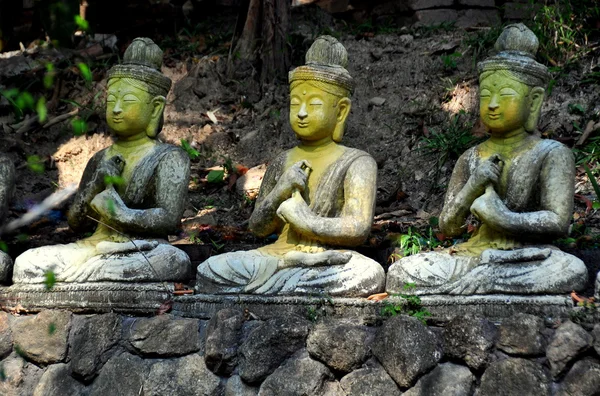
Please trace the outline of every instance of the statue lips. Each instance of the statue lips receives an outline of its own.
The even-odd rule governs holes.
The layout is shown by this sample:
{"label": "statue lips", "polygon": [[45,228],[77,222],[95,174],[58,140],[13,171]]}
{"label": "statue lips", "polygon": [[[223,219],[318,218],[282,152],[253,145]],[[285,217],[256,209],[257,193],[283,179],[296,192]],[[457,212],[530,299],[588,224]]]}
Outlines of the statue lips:
{"label": "statue lips", "polygon": [[121,123],[123,120],[123,118],[121,117],[113,117],[112,121],[115,123]]}
{"label": "statue lips", "polygon": [[298,127],[303,128],[307,128],[309,123],[307,122],[299,122],[297,123]]}

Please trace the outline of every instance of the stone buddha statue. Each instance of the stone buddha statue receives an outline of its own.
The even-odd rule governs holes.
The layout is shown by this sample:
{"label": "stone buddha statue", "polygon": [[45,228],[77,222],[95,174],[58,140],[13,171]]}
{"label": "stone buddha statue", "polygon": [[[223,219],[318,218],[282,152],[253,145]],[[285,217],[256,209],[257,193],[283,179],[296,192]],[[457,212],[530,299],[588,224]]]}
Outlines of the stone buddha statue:
{"label": "stone buddha statue", "polygon": [[[4,219],[8,210],[9,204],[14,192],[15,184],[15,169],[11,160],[3,155],[0,155],[0,226]],[[13,262],[10,256],[1,250],[0,251],[0,282],[5,282],[10,279],[8,278],[13,265]]]}
{"label": "stone buddha statue", "polygon": [[91,236],[71,244],[42,247],[27,251],[15,259],[13,282],[18,283],[43,283],[46,271],[53,271],[57,282],[127,281],[132,282],[185,281],[191,277],[191,262],[184,252],[168,244],[164,238],[178,229],[186,201],[189,177],[189,159],[184,151],[174,146],[160,142],[156,138],[162,128],[165,99],[171,85],[171,80],[161,73],[162,50],[149,38],[136,38],[124,53],[123,63],[109,70],[106,106],[107,124],[116,137],[113,145],[95,154],[86,165],[75,199],[68,213],[68,222],[72,229],[79,232],[91,232]]}
{"label": "stone buddha statue", "polygon": [[404,283],[414,283],[418,294],[479,294],[502,293],[529,294],[557,294],[582,289],[587,281],[587,269],[582,261],[546,243],[567,233],[573,208],[575,169],[573,155],[568,148],[554,140],[542,139],[534,134],[539,117],[549,75],[547,68],[533,59],[538,47],[537,37],[524,24],[512,24],[505,28],[495,44],[498,54],[478,64],[480,101],[480,116],[490,135],[489,139],[465,152],[456,163],[449,185],[440,219],[441,230],[447,236],[454,237],[464,233],[466,217],[472,212],[482,224],[469,240],[446,251],[423,253],[403,258],[389,268],[386,288],[389,293],[401,292]]}
{"label": "stone buddha statue", "polygon": [[353,88],[353,81],[347,70],[347,53],[345,48],[332,36],[320,36],[306,53],[306,65],[298,67],[289,73],[290,89],[290,124],[299,141],[299,145],[281,154],[268,165],[248,227],[257,235],[264,237],[274,233],[280,234],[276,242],[255,250],[232,252],[214,256],[200,264],[197,271],[196,292],[201,293],[235,293],[295,295],[305,295],[325,293],[331,296],[366,296],[383,290],[385,279],[384,271],[378,263],[358,253],[344,248],[362,244],[370,232],[375,204],[377,168],[374,159],[365,152],[340,145],[343,136],[345,122],[351,107],[350,95]]}

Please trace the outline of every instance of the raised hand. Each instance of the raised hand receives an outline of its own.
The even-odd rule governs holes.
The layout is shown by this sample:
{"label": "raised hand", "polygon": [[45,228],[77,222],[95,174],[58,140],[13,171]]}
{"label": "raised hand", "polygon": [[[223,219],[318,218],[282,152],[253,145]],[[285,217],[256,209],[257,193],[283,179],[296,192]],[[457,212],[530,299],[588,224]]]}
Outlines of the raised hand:
{"label": "raised hand", "polygon": [[498,154],[494,154],[482,162],[475,170],[471,176],[472,185],[478,192],[482,193],[488,185],[497,185],[501,174],[504,163]]}
{"label": "raised hand", "polygon": [[111,183],[106,183],[107,179],[119,176],[122,174],[125,164],[123,157],[119,153],[109,159],[101,162],[96,170],[94,177],[94,182],[106,186]]}
{"label": "raised hand", "polygon": [[286,170],[279,180],[278,185],[282,199],[286,199],[292,196],[293,191],[303,192],[306,188],[308,177],[311,170],[311,166],[309,162],[305,160],[301,160],[292,165],[289,169]]}

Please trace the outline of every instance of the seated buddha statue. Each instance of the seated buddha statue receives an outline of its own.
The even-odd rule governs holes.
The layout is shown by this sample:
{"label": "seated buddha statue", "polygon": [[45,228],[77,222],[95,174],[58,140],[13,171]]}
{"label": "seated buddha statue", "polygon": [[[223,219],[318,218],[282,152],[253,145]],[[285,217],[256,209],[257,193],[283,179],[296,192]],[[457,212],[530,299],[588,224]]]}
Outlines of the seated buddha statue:
{"label": "seated buddha statue", "polygon": [[567,233],[573,209],[575,170],[573,155],[569,149],[557,141],[539,138],[535,133],[549,76],[548,69],[534,59],[539,44],[536,35],[522,24],[512,24],[505,28],[495,44],[498,54],[478,63],[481,120],[489,132],[489,139],[462,154],[456,164],[451,177],[440,218],[441,231],[450,238],[464,234],[467,216],[472,213],[480,222],[480,227],[467,242],[457,245],[446,251],[422,253],[400,259],[389,268],[386,288],[388,293],[400,292],[406,283],[415,284],[417,294],[460,294],[465,295],[499,293],[530,294],[560,294],[584,288],[587,280],[587,271],[584,262],[546,243]]}
{"label": "seated buddha statue", "polygon": [[174,146],[160,142],[156,138],[162,127],[165,101],[172,82],[160,72],[162,61],[162,51],[151,39],[137,37],[126,50],[122,64],[114,66],[108,73],[106,108],[107,123],[115,136],[114,144],[96,153],[87,164],[73,203],[68,212],[69,226],[76,231],[93,233],[88,237],[71,244],[41,247],[29,250],[16,258],[13,277],[14,283],[37,283],[44,282],[46,272],[53,271],[57,282],[129,281],[134,282],[183,281],[189,279],[191,274],[191,262],[184,252],[168,244],[164,238],[178,229],[186,201],[189,175],[189,159],[184,151]]}
{"label": "seated buddha statue", "polygon": [[[4,219],[8,210],[9,204],[14,192],[15,184],[15,169],[13,163],[7,157],[0,155],[0,226]],[[10,256],[0,249],[0,282],[5,282],[9,279],[9,275],[13,265],[13,262]]]}
{"label": "seated buddha statue", "polygon": [[278,238],[274,243],[255,250],[231,252],[211,257],[198,266],[196,292],[201,293],[241,293],[271,295],[306,295],[324,293],[331,296],[366,296],[383,290],[385,279],[383,268],[375,261],[347,248],[363,243],[370,232],[375,204],[377,167],[373,158],[365,152],[341,145],[345,122],[351,107],[350,95],[353,88],[353,81],[347,70],[347,53],[345,48],[332,36],[320,36],[306,53],[306,64],[289,72],[290,90],[290,124],[300,144],[282,153],[268,165],[249,224],[250,229],[258,236],[265,237],[277,232]]}

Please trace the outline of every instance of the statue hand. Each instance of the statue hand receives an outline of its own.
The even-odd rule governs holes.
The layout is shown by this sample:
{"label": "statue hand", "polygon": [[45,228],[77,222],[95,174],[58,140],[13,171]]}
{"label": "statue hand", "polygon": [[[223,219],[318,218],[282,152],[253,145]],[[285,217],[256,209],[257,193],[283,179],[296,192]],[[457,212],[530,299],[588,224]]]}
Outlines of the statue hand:
{"label": "statue hand", "polygon": [[493,224],[497,223],[502,216],[501,209],[506,207],[490,183],[486,188],[485,193],[473,201],[473,203],[470,208],[470,211],[483,222]]}
{"label": "statue hand", "polygon": [[295,190],[292,194],[292,197],[284,201],[277,210],[277,215],[286,223],[293,225],[297,228],[305,229],[307,228],[306,221],[308,217],[311,213],[310,209],[299,191]]}
{"label": "statue hand", "polygon": [[305,160],[301,160],[292,165],[289,169],[287,169],[281,177],[278,183],[282,194],[283,200],[291,196],[293,191],[298,191],[302,192],[305,190],[308,177],[311,170],[311,166],[309,162]]}
{"label": "statue hand", "polygon": [[96,195],[90,204],[91,208],[97,212],[102,218],[107,219],[113,218],[119,215],[124,204],[121,198],[118,194],[114,188],[107,188],[107,189]]}
{"label": "statue hand", "polygon": [[124,158],[119,153],[109,159],[101,162],[96,170],[95,177],[96,183],[99,183],[106,187],[108,183],[106,182],[107,178],[116,177],[121,175],[123,171],[125,164]]}
{"label": "statue hand", "polygon": [[474,187],[478,190],[483,191],[484,188],[491,183],[491,184],[495,185],[498,183],[502,169],[504,164],[499,155],[498,154],[494,154],[482,162],[475,170],[471,177]]}

